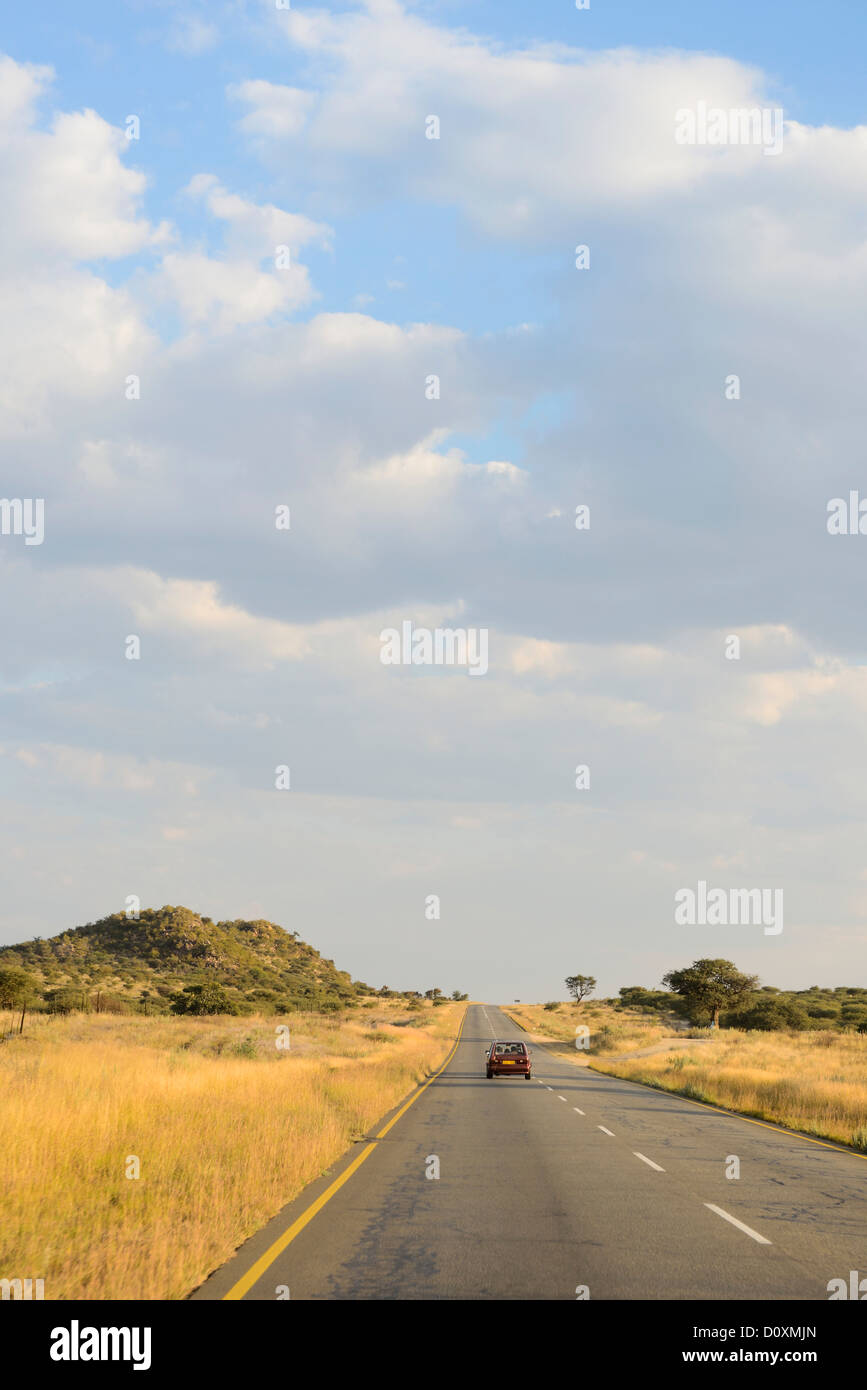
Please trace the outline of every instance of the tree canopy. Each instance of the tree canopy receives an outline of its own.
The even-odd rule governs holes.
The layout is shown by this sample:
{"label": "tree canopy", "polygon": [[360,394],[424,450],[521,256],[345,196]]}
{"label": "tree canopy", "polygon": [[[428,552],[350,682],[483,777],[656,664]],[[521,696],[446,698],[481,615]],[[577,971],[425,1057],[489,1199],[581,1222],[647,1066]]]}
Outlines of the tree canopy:
{"label": "tree canopy", "polygon": [[661,982],[670,990],[684,998],[694,1022],[702,1023],[707,1016],[712,1026],[718,1026],[720,1010],[733,1008],[755,990],[758,984],[758,977],[742,974],[730,960],[701,958],[685,969],[669,971]]}
{"label": "tree canopy", "polygon": [[589,975],[578,974],[566,977],[565,982],[568,990],[578,1004],[595,990],[597,982],[595,978]]}

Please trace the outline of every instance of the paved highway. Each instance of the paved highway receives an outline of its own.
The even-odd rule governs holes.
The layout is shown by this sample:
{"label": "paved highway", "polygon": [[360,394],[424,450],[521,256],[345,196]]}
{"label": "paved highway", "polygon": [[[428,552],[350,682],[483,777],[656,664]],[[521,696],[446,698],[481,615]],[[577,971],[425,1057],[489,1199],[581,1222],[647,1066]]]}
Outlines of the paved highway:
{"label": "paved highway", "polygon": [[[358,1163],[364,1143],[308,1188],[193,1294],[194,1299],[309,1300],[574,1300],[584,1288],[592,1299],[751,1299],[828,1300],[828,1280],[867,1274],[867,1160],[556,1059],[541,1048],[533,1048],[534,1079],[485,1079],[482,1053],[490,1040],[525,1037],[496,1005],[469,1005],[459,1042],[448,1064]],[[740,1178],[726,1178],[733,1157],[739,1161]]]}

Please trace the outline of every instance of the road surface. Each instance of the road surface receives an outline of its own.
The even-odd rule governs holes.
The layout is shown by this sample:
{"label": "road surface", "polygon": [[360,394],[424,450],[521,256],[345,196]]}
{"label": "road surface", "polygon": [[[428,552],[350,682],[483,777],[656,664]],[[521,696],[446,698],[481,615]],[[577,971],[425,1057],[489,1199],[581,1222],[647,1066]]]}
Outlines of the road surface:
{"label": "road surface", "polygon": [[[491,1038],[520,1039],[526,1035],[495,1005],[470,1005],[453,1058],[329,1197],[330,1189],[366,1148],[364,1142],[300,1195],[193,1294],[193,1299],[308,1300],[513,1300],[748,1299],[828,1300],[828,1280],[867,1274],[867,1160],[557,1059],[535,1046],[533,1079],[485,1079],[482,1054]],[[323,1195],[327,1198],[304,1225],[299,1221]],[[727,1178],[735,1158],[741,1176]]]}

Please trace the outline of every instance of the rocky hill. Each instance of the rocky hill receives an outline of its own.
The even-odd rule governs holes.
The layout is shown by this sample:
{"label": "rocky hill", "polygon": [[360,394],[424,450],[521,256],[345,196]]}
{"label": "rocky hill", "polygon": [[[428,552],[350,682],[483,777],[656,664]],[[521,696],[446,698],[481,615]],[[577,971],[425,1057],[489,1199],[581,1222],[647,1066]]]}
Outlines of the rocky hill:
{"label": "rocky hill", "polygon": [[299,939],[298,935],[264,919],[215,922],[185,907],[164,906],[158,909],[143,909],[136,921],[119,912],[55,936],[0,948],[0,975],[23,971],[33,983],[32,1006],[104,1008],[125,1011],[130,1007],[165,1012],[189,986],[219,987],[234,1010],[277,1012],[301,1008],[334,1009],[373,991]]}

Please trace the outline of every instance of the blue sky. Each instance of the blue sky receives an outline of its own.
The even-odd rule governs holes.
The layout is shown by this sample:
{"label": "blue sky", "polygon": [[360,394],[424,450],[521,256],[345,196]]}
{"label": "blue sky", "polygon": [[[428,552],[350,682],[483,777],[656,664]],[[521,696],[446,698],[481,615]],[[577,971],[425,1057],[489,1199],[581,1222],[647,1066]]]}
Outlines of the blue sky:
{"label": "blue sky", "polygon": [[[21,8],[5,17],[4,50],[21,61],[52,64],[55,69],[54,99],[60,107],[94,106],[107,121],[121,126],[130,111],[141,115],[147,137],[141,148],[131,143],[129,162],[146,170],[149,180],[148,207],[152,218],[169,217],[188,235],[208,241],[215,232],[179,192],[204,167],[253,198],[266,199],[270,193],[268,176],[250,161],[248,148],[231,128],[233,108],[226,89],[251,77],[305,87],[309,75],[305,61],[269,40],[270,4],[244,4],[102,3],[84,2],[73,7]],[[504,44],[560,43],[593,51],[626,47],[648,50],[668,48],[725,55],[764,70],[770,95],[795,119],[817,125],[857,126],[865,116],[862,52],[864,17],[857,0],[828,0],[820,14],[809,0],[757,6],[746,0],[710,7],[690,3],[598,3],[581,12],[565,1],[528,6],[520,0],[463,0],[459,3],[418,3],[414,11],[436,23],[460,26]],[[506,249],[493,265],[489,248],[464,227],[454,209],[435,209],[399,199],[332,219],[341,242],[341,254],[315,261],[321,308],[346,308],[356,294],[375,292],[379,311],[402,317],[428,318],[432,308],[469,331],[496,325],[499,316],[556,313],[556,288],[550,285],[557,259],[549,255],[522,256],[518,276],[515,257]],[[214,27],[216,40],[198,53],[173,49],[170,34],[178,10]],[[296,204],[300,211],[316,192],[315,180],[308,180]],[[387,291],[388,280],[406,283],[406,292]],[[352,6],[329,5],[321,8],[336,14]],[[428,282],[437,281],[437,299],[432,301]]]}
{"label": "blue sky", "polygon": [[[3,34],[0,303],[17,330],[5,349],[0,409],[5,495],[46,498],[45,544],[2,536],[2,822],[19,874],[6,900],[0,940],[51,934],[125,902],[183,902],[215,917],[265,916],[291,927],[372,984],[468,989],[476,998],[557,997],[566,973],[595,973],[604,991],[645,982],[699,954],[727,955],[776,984],[863,983],[866,798],[854,758],[867,708],[861,613],[862,538],[828,535],[827,501],[863,489],[865,303],[863,17],[856,5],[551,5],[374,1],[355,7],[162,3],[16,11]],[[715,875],[723,885],[783,887],[788,925],[781,937],[675,927],[673,893]],[[491,672],[387,669],[378,660],[380,630],[407,621],[489,628]],[[726,109],[782,105],[786,122],[782,152],[677,145],[674,112],[701,102]],[[292,765],[292,794],[275,792],[273,768]],[[275,532],[274,505],[292,504],[292,531]],[[576,764],[592,766],[592,791],[575,790]],[[422,912],[430,892],[444,903],[435,928]],[[128,633],[142,637],[140,663],[122,655]],[[291,270],[275,269],[275,246],[291,244]],[[576,505],[591,506],[591,529],[575,531]],[[442,120],[440,141],[423,138],[429,112]],[[591,246],[591,269],[576,270],[575,245]],[[122,137],[128,115],[141,118],[141,140]],[[737,663],[723,655],[729,634],[743,644]],[[125,399],[128,375],[140,377],[141,400]]]}

